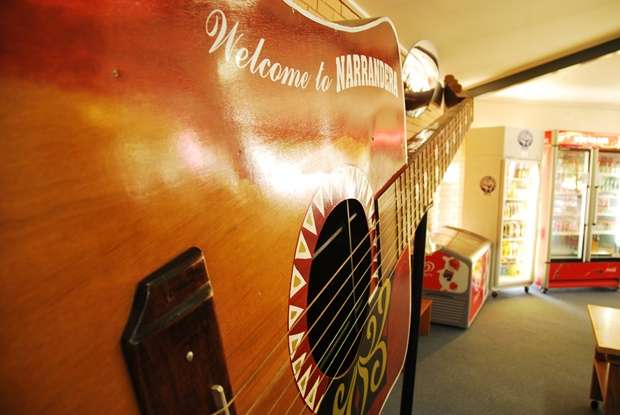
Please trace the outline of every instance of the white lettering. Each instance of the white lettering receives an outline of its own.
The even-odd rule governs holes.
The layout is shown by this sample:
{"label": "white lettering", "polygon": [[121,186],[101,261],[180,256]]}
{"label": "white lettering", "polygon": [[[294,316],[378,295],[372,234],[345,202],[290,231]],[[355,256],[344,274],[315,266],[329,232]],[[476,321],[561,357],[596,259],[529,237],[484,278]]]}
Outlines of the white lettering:
{"label": "white lettering", "polygon": [[360,59],[361,81],[361,85],[365,86],[368,85],[368,80],[367,61],[367,57],[361,54]]}
{"label": "white lettering", "polygon": [[259,75],[263,78],[267,78],[268,74],[268,72],[264,72],[269,69],[267,69],[271,64],[270,60],[268,58],[264,58],[259,65],[258,69]]}
{"label": "white lettering", "polygon": [[265,41],[262,37],[257,43],[256,47],[251,55],[249,49],[245,47],[239,47],[238,44],[244,36],[242,33],[237,33],[239,25],[237,21],[228,32],[228,23],[225,13],[218,9],[214,9],[207,17],[205,21],[205,32],[213,41],[209,49],[209,54],[212,54],[225,45],[225,58],[227,62],[233,61],[237,68],[242,69],[249,67],[250,72],[254,74],[258,73],[261,78],[270,80],[273,82],[280,82],[281,85],[303,89],[305,89],[308,85],[310,77],[307,72],[303,72],[299,69],[283,65],[278,62],[273,62],[268,58],[260,58]]}
{"label": "white lettering", "polygon": [[352,70],[351,55],[347,55],[346,58],[346,88],[350,88],[354,86],[353,83],[353,75]]}
{"label": "white lettering", "polygon": [[366,86],[383,89],[398,98],[398,73],[388,64],[379,59],[363,55],[353,54],[349,55],[343,55],[336,58],[336,92],[338,93],[350,88]]}
{"label": "white lettering", "polygon": [[[270,79],[274,82],[276,82],[281,79],[282,73],[281,64],[275,62],[271,67],[269,70],[269,75]],[[277,70],[277,75],[276,73]]]}
{"label": "white lettering", "polygon": [[360,67],[360,59],[359,55],[355,54],[353,56],[353,86],[361,86]]}
{"label": "white lettering", "polygon": [[[338,93],[346,88],[345,77],[345,60],[343,56],[336,58],[337,79],[336,88],[336,92]],[[317,90],[318,86],[319,80],[317,76]],[[323,62],[321,66],[322,69]]]}

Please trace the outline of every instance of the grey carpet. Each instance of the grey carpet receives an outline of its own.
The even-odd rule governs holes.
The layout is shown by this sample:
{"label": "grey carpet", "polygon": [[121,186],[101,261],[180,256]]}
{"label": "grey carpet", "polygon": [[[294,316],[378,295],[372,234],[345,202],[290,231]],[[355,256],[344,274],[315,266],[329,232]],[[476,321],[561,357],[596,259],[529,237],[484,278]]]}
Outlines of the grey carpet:
{"label": "grey carpet", "polygon": [[[520,289],[502,290],[497,298],[490,297],[471,328],[467,330],[433,324],[430,336],[420,338],[416,384],[414,415],[483,415],[487,414],[576,415],[603,413],[590,410],[589,392],[593,347],[592,331],[586,308],[588,303],[620,308],[620,292],[603,289],[582,289],[550,290],[546,295],[533,288],[528,296]],[[398,414],[399,387],[384,409],[383,414]]]}

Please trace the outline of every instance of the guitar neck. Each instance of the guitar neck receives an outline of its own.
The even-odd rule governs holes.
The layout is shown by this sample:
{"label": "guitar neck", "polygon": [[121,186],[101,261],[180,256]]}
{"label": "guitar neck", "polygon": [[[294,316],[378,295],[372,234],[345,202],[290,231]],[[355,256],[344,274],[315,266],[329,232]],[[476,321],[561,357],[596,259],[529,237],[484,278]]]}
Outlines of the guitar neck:
{"label": "guitar neck", "polygon": [[[384,188],[380,192],[378,199],[379,209],[379,222],[383,230],[381,242],[383,246],[391,244],[383,238],[390,239],[396,238],[399,253],[407,248],[420,221],[433,202],[433,196],[442,179],[445,172],[456,154],[473,119],[473,99],[465,99],[464,101],[446,111],[438,120],[429,127],[408,140],[407,162]],[[385,264],[386,269],[391,269],[392,264]],[[386,229],[395,229],[393,232],[386,232]]]}

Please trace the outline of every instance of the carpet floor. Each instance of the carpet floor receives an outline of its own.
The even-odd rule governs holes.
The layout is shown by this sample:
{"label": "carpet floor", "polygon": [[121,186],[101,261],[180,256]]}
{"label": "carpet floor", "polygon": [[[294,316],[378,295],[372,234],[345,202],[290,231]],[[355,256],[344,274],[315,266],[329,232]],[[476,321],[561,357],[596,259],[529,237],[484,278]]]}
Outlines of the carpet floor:
{"label": "carpet floor", "polygon": [[[528,296],[520,289],[501,290],[497,298],[490,297],[470,329],[466,330],[447,326],[433,325],[429,337],[420,337],[415,392],[414,415],[484,415],[488,414],[567,415],[581,415],[601,413],[590,409],[589,392],[593,353],[593,336],[586,305],[593,304],[620,308],[620,292],[603,289],[555,289],[543,294],[533,288]],[[400,384],[384,409],[383,414],[398,414]]]}

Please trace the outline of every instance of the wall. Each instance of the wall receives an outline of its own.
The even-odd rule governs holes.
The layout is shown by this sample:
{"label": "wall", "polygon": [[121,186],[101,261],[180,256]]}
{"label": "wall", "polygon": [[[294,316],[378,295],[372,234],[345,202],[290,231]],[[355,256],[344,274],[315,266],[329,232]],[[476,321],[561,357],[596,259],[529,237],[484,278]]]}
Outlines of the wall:
{"label": "wall", "polygon": [[595,105],[594,104],[544,103],[475,98],[473,127],[510,126],[539,129],[558,129],[603,132],[620,132],[620,107]]}
{"label": "wall", "polygon": [[[495,128],[480,128],[470,130],[465,137],[465,172],[463,206],[463,228],[481,235],[495,243],[497,237],[502,174],[501,170],[502,166],[504,127]],[[488,195],[483,194],[479,185],[480,179],[485,176],[491,176],[496,179],[497,186],[494,192]]]}

